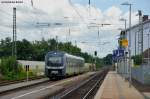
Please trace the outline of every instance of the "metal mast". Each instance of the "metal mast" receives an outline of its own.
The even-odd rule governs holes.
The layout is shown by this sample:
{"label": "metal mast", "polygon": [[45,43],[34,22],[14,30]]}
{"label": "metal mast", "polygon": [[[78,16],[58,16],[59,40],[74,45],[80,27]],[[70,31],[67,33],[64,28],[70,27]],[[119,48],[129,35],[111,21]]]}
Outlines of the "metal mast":
{"label": "metal mast", "polygon": [[17,46],[16,42],[17,38],[16,29],[16,8],[13,8],[13,36],[12,49],[12,56],[18,57],[17,56],[17,50],[16,46]]}
{"label": "metal mast", "polygon": [[139,9],[138,13],[139,17],[139,26],[138,39],[138,54],[142,54],[143,52],[143,30],[142,17],[142,13]]}

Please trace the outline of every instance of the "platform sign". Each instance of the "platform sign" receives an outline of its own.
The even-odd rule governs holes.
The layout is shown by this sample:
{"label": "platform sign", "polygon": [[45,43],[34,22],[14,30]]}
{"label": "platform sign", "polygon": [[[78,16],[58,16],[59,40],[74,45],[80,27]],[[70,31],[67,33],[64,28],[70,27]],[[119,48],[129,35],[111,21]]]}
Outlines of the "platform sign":
{"label": "platform sign", "polygon": [[119,49],[118,52],[118,57],[123,57],[124,55],[124,50],[123,49]]}
{"label": "platform sign", "polygon": [[127,47],[128,45],[128,40],[127,39],[123,39],[122,41],[122,45],[123,47]]}
{"label": "platform sign", "polygon": [[113,50],[113,54],[112,57],[113,61],[117,61],[118,50]]}
{"label": "platform sign", "polygon": [[114,50],[113,53],[113,60],[115,61],[121,57],[125,56],[124,55],[124,49],[116,49],[118,50]]}

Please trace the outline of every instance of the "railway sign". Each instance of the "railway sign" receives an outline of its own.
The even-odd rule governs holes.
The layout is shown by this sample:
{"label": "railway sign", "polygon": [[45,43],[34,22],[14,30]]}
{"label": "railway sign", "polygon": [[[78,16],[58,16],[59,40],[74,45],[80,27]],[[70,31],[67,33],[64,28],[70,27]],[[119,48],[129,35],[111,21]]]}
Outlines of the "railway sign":
{"label": "railway sign", "polygon": [[122,49],[118,49],[119,55],[118,53],[118,57],[123,57],[124,55],[124,50]]}
{"label": "railway sign", "polygon": [[122,45],[123,47],[127,47],[128,45],[128,40],[127,39],[123,39],[122,41]]}
{"label": "railway sign", "polygon": [[121,57],[125,56],[124,55],[124,49],[116,49],[118,50],[114,50],[113,53],[113,60],[115,61]]}
{"label": "railway sign", "polygon": [[117,58],[118,50],[113,50],[113,54],[112,57],[114,62],[118,61],[117,60]]}

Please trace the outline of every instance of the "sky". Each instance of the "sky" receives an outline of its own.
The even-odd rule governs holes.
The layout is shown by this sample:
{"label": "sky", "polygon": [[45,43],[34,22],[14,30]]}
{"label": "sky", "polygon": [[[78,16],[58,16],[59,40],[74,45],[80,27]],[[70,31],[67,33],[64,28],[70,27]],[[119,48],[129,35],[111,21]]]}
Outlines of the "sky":
{"label": "sky", "polygon": [[[22,4],[8,4],[0,3],[0,39],[4,39],[6,37],[12,37],[12,8],[15,7],[17,8],[17,39],[20,40],[25,38],[30,41],[45,39],[54,38],[57,36],[59,41],[64,42],[70,41],[73,45],[77,44],[76,45],[81,48],[83,52],[87,52],[92,55],[94,54],[94,51],[97,51],[99,57],[103,57],[112,52],[112,50],[116,49],[120,31],[119,28],[124,28],[124,22],[119,21],[120,18],[124,18],[128,20],[129,9],[128,6],[123,6],[119,4],[126,2],[132,3],[132,25],[137,24],[138,22],[138,16],[136,16],[138,10],[142,10],[143,14],[150,15],[150,8],[148,4],[150,4],[150,0],[91,0],[91,4],[89,8],[88,1],[90,0],[33,0],[33,7],[31,4],[31,0],[24,0]],[[106,25],[102,26],[101,24],[112,24],[110,25]],[[1,1],[10,1],[8,0],[0,0]],[[59,25],[56,23],[60,23]],[[10,0],[13,1],[15,0]]]}

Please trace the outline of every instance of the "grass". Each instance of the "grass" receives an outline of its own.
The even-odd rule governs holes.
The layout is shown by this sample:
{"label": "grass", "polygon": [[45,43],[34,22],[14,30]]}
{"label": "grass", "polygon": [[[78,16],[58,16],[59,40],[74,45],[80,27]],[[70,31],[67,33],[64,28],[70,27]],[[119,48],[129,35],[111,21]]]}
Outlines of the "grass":
{"label": "grass", "polygon": [[[6,57],[1,59],[0,60],[0,72],[1,78],[0,79],[7,80],[21,80],[26,78],[26,71],[24,71],[21,64],[18,64],[15,57]],[[35,76],[32,71],[29,71],[29,77],[31,77]]]}

